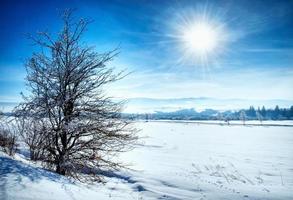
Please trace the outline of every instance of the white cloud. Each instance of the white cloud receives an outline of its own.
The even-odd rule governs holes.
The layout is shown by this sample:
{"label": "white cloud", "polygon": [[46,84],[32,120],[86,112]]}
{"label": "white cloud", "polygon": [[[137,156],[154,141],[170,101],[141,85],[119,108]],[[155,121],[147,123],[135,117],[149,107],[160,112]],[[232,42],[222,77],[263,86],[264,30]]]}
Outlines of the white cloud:
{"label": "white cloud", "polygon": [[209,75],[209,78],[204,78],[196,76],[188,75],[184,73],[173,72],[157,72],[135,73],[126,78],[126,79],[112,85],[108,93],[113,96],[125,98],[141,97],[158,98],[172,98],[195,97],[199,97],[203,96],[207,97],[224,98],[260,99],[293,99],[293,92],[290,86],[293,85],[293,69],[289,68],[269,69],[250,69],[245,69],[230,71],[224,71],[215,73]]}

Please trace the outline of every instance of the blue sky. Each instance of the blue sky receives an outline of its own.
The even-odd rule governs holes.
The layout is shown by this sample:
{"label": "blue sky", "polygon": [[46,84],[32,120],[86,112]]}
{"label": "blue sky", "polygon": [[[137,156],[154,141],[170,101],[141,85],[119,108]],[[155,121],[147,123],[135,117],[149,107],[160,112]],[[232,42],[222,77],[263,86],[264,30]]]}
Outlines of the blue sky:
{"label": "blue sky", "polygon": [[[20,92],[25,91],[24,80],[25,75],[24,60],[37,50],[25,36],[26,33],[34,33],[40,30],[48,30],[52,33],[56,33],[61,27],[58,12],[65,8],[77,8],[76,16],[88,17],[95,21],[88,27],[88,32],[84,35],[83,40],[90,45],[94,45],[97,51],[103,52],[119,46],[121,53],[110,65],[115,66],[117,70],[126,68],[133,73],[118,83],[111,85],[107,93],[113,96],[123,98],[136,98],[140,97],[157,98],[174,98],[201,97],[255,99],[278,99],[293,100],[293,1],[262,1],[258,0],[254,1],[177,1],[83,1],[79,0],[65,1],[1,1],[0,14],[0,102],[20,102]],[[197,55],[190,55],[183,46],[179,36],[187,25],[194,23],[201,17],[214,25],[224,27],[219,37],[225,37],[225,41],[213,50],[204,61],[199,61]]]}

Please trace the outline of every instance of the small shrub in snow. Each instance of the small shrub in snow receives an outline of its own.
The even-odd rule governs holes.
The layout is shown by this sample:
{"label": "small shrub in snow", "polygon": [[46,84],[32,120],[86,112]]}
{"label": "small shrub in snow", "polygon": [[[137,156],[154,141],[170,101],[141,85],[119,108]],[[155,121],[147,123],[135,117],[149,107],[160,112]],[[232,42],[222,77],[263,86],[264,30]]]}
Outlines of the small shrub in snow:
{"label": "small shrub in snow", "polygon": [[37,119],[33,117],[19,117],[17,121],[17,125],[18,131],[19,132],[22,139],[28,147],[29,149],[30,155],[30,159],[34,161],[41,160],[45,159],[45,150],[47,133],[48,135],[47,127],[44,120],[40,119]]}
{"label": "small shrub in snow", "polygon": [[8,121],[3,119],[5,118],[3,117],[0,112],[0,149],[4,152],[10,155],[10,156],[14,155],[17,149],[17,136],[13,124]]}

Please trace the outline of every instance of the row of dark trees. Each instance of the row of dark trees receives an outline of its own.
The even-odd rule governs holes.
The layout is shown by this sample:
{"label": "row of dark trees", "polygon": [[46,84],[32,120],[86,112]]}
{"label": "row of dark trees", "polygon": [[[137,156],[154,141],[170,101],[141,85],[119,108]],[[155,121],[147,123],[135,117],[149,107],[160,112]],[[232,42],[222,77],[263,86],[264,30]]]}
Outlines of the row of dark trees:
{"label": "row of dark trees", "polygon": [[[264,120],[289,120],[293,119],[293,106],[292,106],[289,108],[279,108],[278,104],[274,109],[266,109],[264,106],[261,108],[258,107],[256,110],[253,106],[250,106],[250,108],[246,110],[241,110],[244,111],[245,115],[247,119],[258,119],[262,118]],[[234,114],[236,115],[240,113],[241,111],[237,113]]]}
{"label": "row of dark trees", "polygon": [[193,109],[185,109],[172,112],[161,112],[141,114],[125,114],[124,117],[130,119],[134,120],[138,119],[145,120],[158,120],[162,119],[173,120],[223,120],[227,121],[232,120],[261,120],[259,121],[268,120],[293,120],[293,105],[289,108],[281,108],[277,105],[274,109],[267,109],[264,107],[255,109],[252,105],[247,109],[243,109],[236,111],[224,111],[224,112],[216,110],[211,109],[207,109],[203,111],[199,112]]}

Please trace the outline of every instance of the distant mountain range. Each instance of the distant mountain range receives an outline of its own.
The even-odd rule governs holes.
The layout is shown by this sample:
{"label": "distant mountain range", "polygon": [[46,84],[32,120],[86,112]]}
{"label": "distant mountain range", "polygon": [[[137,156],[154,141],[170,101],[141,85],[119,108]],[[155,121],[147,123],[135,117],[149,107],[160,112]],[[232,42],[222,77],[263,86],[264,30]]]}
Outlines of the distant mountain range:
{"label": "distant mountain range", "polygon": [[257,100],[235,99],[222,99],[203,97],[197,98],[170,98],[166,99],[144,98],[130,98],[127,103],[125,111],[127,113],[153,113],[158,111],[165,112],[170,112],[184,109],[188,109],[192,108],[198,111],[202,111],[208,109],[213,109],[222,111],[229,110],[237,110],[245,108],[249,108],[249,106],[253,106],[256,108],[264,106],[267,108],[273,108],[277,105],[282,108],[288,108],[293,105],[293,100],[271,99],[273,100]]}
{"label": "distant mountain range", "polygon": [[272,108],[267,109],[264,107],[255,109],[253,106],[250,106],[249,109],[243,109],[234,111],[228,110],[230,111],[218,111],[220,110],[207,109],[203,111],[197,111],[192,108],[190,109],[184,109],[171,112],[164,112],[158,111],[154,113],[143,113],[133,114],[124,113],[122,116],[129,119],[138,120],[136,119],[143,120],[147,120],[145,121],[152,120],[217,120],[224,121],[228,122],[232,120],[240,120],[244,122],[247,120],[257,120],[261,122],[265,120],[293,120],[293,105],[289,108],[281,108],[278,106],[272,109]]}
{"label": "distant mountain range", "polygon": [[6,112],[10,112],[14,107],[18,105],[18,103],[16,102],[1,102],[0,100],[0,111]]}

